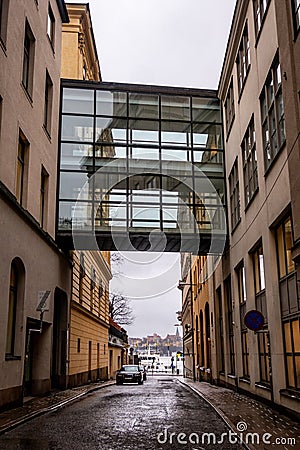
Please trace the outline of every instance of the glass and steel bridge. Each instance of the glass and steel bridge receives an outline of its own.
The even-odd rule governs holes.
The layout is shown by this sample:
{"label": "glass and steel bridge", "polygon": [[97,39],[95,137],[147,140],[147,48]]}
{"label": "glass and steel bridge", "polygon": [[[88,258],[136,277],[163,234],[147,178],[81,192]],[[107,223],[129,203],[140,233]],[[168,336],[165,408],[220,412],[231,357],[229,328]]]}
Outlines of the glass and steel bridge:
{"label": "glass and steel bridge", "polygon": [[198,254],[217,253],[222,252],[226,236],[226,224],[224,184],[222,123],[220,103],[216,95],[216,91],[169,87],[69,80],[62,80],[59,167],[59,178],[57,224],[57,240],[63,247],[80,249],[162,251],[191,251]]}

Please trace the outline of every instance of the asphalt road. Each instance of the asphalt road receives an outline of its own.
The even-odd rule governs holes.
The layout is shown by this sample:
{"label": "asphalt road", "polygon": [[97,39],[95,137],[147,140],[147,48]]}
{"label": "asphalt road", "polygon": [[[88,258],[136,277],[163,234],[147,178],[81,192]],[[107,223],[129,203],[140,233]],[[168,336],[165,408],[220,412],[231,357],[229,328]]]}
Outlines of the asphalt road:
{"label": "asphalt road", "polygon": [[[149,376],[146,382],[142,386],[132,384],[119,386],[113,385],[90,394],[82,399],[65,407],[32,420],[1,436],[0,437],[0,449],[19,450],[122,450],[177,450],[181,449],[196,450],[208,449],[233,450],[239,450],[244,447],[234,443],[237,437],[229,435],[229,430],[222,420],[206,402],[187,388],[184,387],[173,378],[166,376]],[[210,435],[204,433],[215,433]]]}

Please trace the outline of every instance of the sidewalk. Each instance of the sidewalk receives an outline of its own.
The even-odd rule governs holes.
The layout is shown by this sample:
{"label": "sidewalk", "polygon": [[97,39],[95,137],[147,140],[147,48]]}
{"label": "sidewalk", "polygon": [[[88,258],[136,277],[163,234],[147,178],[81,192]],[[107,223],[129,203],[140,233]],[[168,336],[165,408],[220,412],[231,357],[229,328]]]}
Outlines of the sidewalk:
{"label": "sidewalk", "polygon": [[105,387],[115,383],[115,381],[106,381],[108,382],[91,383],[91,384],[52,393],[44,397],[33,397],[24,402],[23,406],[8,410],[0,413],[0,435],[5,432],[27,421],[48,411],[54,410],[63,406],[91,392]]}
{"label": "sidewalk", "polygon": [[[243,432],[244,440],[247,433],[258,433],[261,443],[252,445],[250,437],[246,446],[251,450],[266,450],[270,449],[285,450],[300,450],[300,424],[288,417],[272,409],[268,406],[243,394],[237,393],[229,389],[215,386],[205,382],[195,382],[187,378],[183,378],[177,381],[188,386],[205,400],[218,412],[233,431],[239,433]],[[272,444],[262,443],[262,437],[266,432],[273,437],[267,437],[266,441],[270,440]],[[288,439],[294,439],[297,444],[291,445],[292,440]]]}

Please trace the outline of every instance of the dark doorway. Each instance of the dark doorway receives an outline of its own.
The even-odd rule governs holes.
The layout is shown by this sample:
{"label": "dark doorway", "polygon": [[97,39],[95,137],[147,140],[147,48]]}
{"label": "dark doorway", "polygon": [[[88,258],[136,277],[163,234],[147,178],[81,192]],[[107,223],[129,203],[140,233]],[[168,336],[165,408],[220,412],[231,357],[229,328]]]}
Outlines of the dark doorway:
{"label": "dark doorway", "polygon": [[54,295],[54,306],[53,329],[52,359],[51,382],[52,388],[66,388],[66,372],[67,350],[67,329],[68,319],[67,296],[64,292],[57,288],[56,287]]}

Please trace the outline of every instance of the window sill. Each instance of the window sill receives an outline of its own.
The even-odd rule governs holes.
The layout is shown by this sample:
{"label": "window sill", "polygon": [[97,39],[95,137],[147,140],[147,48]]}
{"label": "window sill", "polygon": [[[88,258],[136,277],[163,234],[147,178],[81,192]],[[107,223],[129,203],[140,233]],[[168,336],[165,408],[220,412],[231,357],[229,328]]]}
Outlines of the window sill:
{"label": "window sill", "polygon": [[246,212],[252,203],[257,194],[259,190],[259,187],[257,187],[253,194],[251,198],[245,207],[245,212]]}
{"label": "window sill", "polygon": [[288,389],[281,389],[280,391],[280,395],[287,397],[291,399],[299,401],[300,399],[300,391],[299,391],[292,389],[286,388]]}
{"label": "window sill", "polygon": [[238,378],[233,374],[228,374],[227,377],[228,378],[235,380]]}
{"label": "window sill", "polygon": [[5,361],[19,361],[21,360],[21,356],[18,356],[7,354],[5,356]]}
{"label": "window sill", "polygon": [[244,80],[243,83],[241,90],[239,93],[238,102],[238,104],[240,104],[241,98],[244,91],[244,90],[247,80],[251,67],[251,65],[250,63],[247,69],[247,72]]}
{"label": "window sill", "polygon": [[7,55],[7,50],[5,44],[0,36],[0,46],[2,49],[5,55],[6,57]]}
{"label": "window sill", "polygon": [[242,382],[246,384],[250,385],[250,378],[242,377],[240,377],[239,380],[239,382]]}
{"label": "window sill", "polygon": [[271,391],[271,389],[270,385],[264,382],[256,382],[255,385],[255,387],[268,391]]}
{"label": "window sill", "polygon": [[226,130],[227,134],[226,132],[226,141],[227,143],[231,132],[231,131],[234,121],[235,117],[235,113],[234,115],[229,126],[228,130]]}
{"label": "window sill", "polygon": [[285,140],[280,147],[278,151],[268,167],[265,171],[264,177],[268,177],[267,176],[273,167],[278,158],[286,144],[286,140]]}
{"label": "window sill", "polygon": [[47,37],[52,51],[54,58],[55,56],[54,43],[52,42],[48,34],[47,33]]}
{"label": "window sill", "polygon": [[241,216],[239,219],[232,229],[231,234],[232,236],[236,230],[241,222]]}
{"label": "window sill", "polygon": [[51,144],[51,136],[49,132],[45,126],[46,125],[43,125],[43,129],[47,137]]}
{"label": "window sill", "polygon": [[33,107],[33,102],[32,98],[30,94],[22,82],[21,81],[21,86],[23,90],[23,91],[27,98],[31,106]]}

